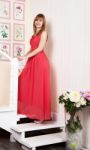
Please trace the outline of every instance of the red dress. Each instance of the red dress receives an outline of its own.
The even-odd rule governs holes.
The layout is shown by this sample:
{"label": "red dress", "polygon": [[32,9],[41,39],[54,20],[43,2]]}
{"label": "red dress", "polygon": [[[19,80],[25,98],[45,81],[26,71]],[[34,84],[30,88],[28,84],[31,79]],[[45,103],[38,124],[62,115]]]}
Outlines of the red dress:
{"label": "red dress", "polygon": [[[51,118],[51,103],[50,86],[50,68],[48,59],[44,52],[44,50],[43,50],[34,56],[28,59],[26,64],[20,76],[19,75],[18,84],[18,114],[23,114],[32,119],[35,119],[43,121],[44,120],[50,120]],[[35,36],[32,36],[31,41],[30,39],[31,49],[34,50],[38,47],[40,41],[41,33]]]}

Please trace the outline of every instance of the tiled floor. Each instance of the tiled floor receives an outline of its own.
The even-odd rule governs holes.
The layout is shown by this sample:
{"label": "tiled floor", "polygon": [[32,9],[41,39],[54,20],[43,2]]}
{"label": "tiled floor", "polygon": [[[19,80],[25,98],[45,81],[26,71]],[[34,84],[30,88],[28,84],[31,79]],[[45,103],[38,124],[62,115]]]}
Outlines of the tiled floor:
{"label": "tiled floor", "polygon": [[[9,133],[6,132],[2,130],[0,130],[0,150],[22,150],[21,145],[20,144],[16,142],[17,143],[11,143],[9,139]],[[45,146],[37,148],[37,150],[65,150],[65,143],[61,143],[63,144],[49,145],[51,146]]]}

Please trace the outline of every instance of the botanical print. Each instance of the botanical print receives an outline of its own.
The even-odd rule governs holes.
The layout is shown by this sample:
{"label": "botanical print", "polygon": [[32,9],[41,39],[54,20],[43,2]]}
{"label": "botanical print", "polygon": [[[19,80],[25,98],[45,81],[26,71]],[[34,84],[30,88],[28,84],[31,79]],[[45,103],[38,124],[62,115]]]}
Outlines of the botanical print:
{"label": "botanical print", "polygon": [[13,55],[14,57],[19,56],[23,56],[24,54],[24,46],[25,48],[24,44],[22,44],[14,43],[13,46]]}
{"label": "botanical print", "polygon": [[10,2],[8,1],[4,1],[0,0],[0,18],[9,19],[10,17]]}
{"label": "botanical print", "polygon": [[24,20],[24,15],[25,11],[24,13],[24,7],[25,7],[23,3],[14,3],[14,10],[13,8],[14,14],[14,19],[19,20]]}
{"label": "botanical print", "polygon": [[22,24],[14,24],[14,40],[19,41],[24,41],[24,25]]}
{"label": "botanical print", "polygon": [[[0,51],[2,51],[9,55],[10,55],[10,44],[6,43],[0,43]],[[0,60],[7,60],[7,58],[0,54]]]}
{"label": "botanical print", "polygon": [[6,23],[0,23],[0,40],[9,40],[10,38],[10,24]]}

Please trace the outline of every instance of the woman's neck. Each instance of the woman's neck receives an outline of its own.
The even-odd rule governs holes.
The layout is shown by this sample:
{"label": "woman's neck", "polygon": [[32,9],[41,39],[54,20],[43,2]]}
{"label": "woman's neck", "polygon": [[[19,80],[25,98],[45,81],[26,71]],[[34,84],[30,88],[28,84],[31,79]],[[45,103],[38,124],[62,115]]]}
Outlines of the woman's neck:
{"label": "woman's neck", "polygon": [[37,28],[36,30],[36,34],[38,34],[40,32],[41,28]]}

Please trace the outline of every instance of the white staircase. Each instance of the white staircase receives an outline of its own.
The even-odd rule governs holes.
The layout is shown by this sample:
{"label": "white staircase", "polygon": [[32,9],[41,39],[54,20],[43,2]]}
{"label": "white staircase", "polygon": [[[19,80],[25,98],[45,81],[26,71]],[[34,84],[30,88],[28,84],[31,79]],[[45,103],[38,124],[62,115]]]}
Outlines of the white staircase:
{"label": "white staircase", "polygon": [[22,145],[23,149],[30,149],[35,150],[37,147],[47,145],[59,143],[67,141],[66,140],[66,135],[64,131],[63,130],[57,133],[48,133],[44,135],[35,135],[32,137],[33,136],[29,137],[25,137],[25,133],[31,131],[39,131],[43,130],[46,131],[48,129],[53,129],[55,130],[57,128],[64,129],[63,125],[61,128],[60,125],[60,124],[55,121],[45,121],[45,122],[41,124],[37,124],[32,122],[30,123],[19,124],[13,127],[11,127],[13,137],[14,137],[16,141],[20,142]]}

